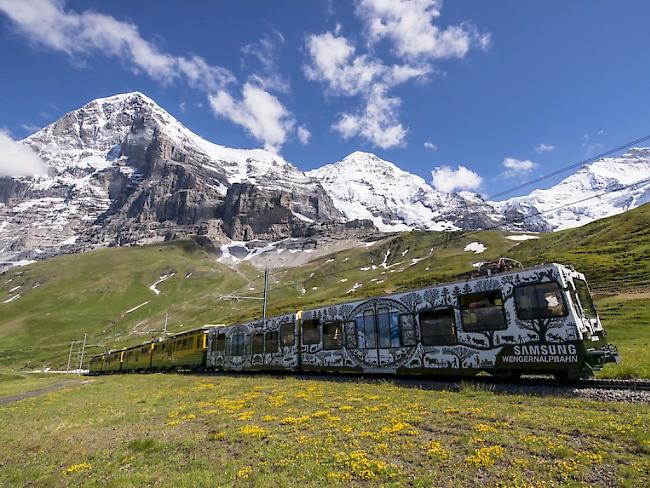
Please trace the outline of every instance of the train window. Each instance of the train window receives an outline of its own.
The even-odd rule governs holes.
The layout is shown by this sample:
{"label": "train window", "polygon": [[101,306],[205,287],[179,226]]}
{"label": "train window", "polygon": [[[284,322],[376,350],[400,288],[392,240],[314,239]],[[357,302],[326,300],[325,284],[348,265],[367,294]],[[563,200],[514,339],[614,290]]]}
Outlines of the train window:
{"label": "train window", "polygon": [[369,310],[363,312],[363,315],[355,317],[358,339],[358,347],[369,349],[377,347],[377,336],[375,328],[375,316],[374,311]]}
{"label": "train window", "polygon": [[351,348],[358,348],[357,338],[356,323],[353,321],[349,321],[345,323],[345,339],[346,347]]}
{"label": "train window", "polygon": [[464,294],[460,296],[460,303],[462,320],[463,326],[466,331],[498,330],[503,330],[507,328],[507,324],[505,319],[503,298],[500,290],[493,290],[483,292]]}
{"label": "train window", "polygon": [[539,318],[546,318],[566,316],[567,312],[561,289],[557,282],[543,282],[545,283],[528,284],[515,287],[514,292],[517,314],[519,318],[525,320]]}
{"label": "train window", "polygon": [[231,336],[231,356],[243,356],[245,353],[245,343],[246,337],[244,333],[236,333]]}
{"label": "train window", "polygon": [[265,340],[265,353],[277,353],[278,349],[278,334],[277,330],[272,332],[267,332]]}
{"label": "train window", "polygon": [[399,316],[398,312],[394,310],[390,310],[386,308],[378,309],[377,318],[377,323],[379,335],[379,347],[381,348],[400,347],[400,335],[398,318]]}
{"label": "train window", "polygon": [[225,347],[226,337],[224,333],[218,333],[216,337],[216,341],[213,343],[215,344],[214,349],[221,352],[225,350]]}
{"label": "train window", "polygon": [[404,314],[399,316],[399,320],[401,328],[401,332],[402,344],[405,346],[412,346],[416,345],[415,316],[411,314]]}
{"label": "train window", "polygon": [[444,308],[446,309],[428,310],[420,311],[418,316],[421,333],[421,338],[422,344],[426,346],[443,345],[448,345],[457,344],[454,317],[454,312],[452,308]]}
{"label": "train window", "polygon": [[591,296],[590,292],[585,281],[580,279],[574,279],[574,281],[579,300],[585,315],[588,318],[594,319],[597,318],[597,312],[593,302]]}
{"label": "train window", "polygon": [[264,334],[260,333],[261,334],[255,334],[253,335],[251,340],[252,344],[252,353],[255,354],[263,354],[264,352]]}
{"label": "train window", "polygon": [[338,322],[326,322],[323,327],[323,348],[332,350],[342,348],[342,323],[337,321]]}
{"label": "train window", "polygon": [[320,343],[320,319],[314,319],[310,320],[303,321],[302,327],[303,333],[302,341],[303,345],[311,345]]}
{"label": "train window", "polygon": [[287,323],[282,325],[280,329],[281,343],[282,347],[287,347],[294,346],[295,342],[295,328],[293,323]]}

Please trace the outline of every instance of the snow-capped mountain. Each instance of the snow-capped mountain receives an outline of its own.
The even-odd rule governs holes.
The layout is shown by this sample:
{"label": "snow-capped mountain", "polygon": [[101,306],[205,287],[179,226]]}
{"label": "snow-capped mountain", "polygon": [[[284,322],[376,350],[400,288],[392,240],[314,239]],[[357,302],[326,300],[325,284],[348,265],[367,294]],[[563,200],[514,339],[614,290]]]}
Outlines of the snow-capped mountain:
{"label": "snow-capped mountain", "polygon": [[[547,222],[552,230],[560,230],[580,226],[595,220],[617,214],[650,202],[650,148],[633,148],[621,156],[613,158],[605,158],[580,168],[577,172],[548,189],[535,190],[526,196],[514,198],[501,202],[492,202],[493,206],[502,214],[519,213],[526,215],[541,214],[533,218]],[[620,191],[614,190],[645,180],[645,182]],[[579,202],[564,208],[560,208],[571,202]],[[599,198],[590,198],[602,194]]]}
{"label": "snow-capped mountain", "polygon": [[370,153],[354,152],[340,161],[304,173],[275,153],[259,149],[233,149],[209,142],[188,129],[153,101],[138,91],[94,100],[20,142],[31,147],[48,165],[47,177],[0,177],[0,262],[28,260],[66,252],[75,252],[102,246],[129,245],[190,236],[217,244],[230,241],[270,240],[376,231],[479,229],[497,226],[528,231],[547,231],[577,226],[609,215],[616,214],[650,201],[650,182],[560,209],[556,208],[650,177],[650,148],[636,148],[617,158],[608,158],[586,166],[553,187],[501,202],[487,202],[479,195],[467,192],[441,194],[420,177]]}
{"label": "snow-capped mountain", "polygon": [[342,216],[318,182],[309,177],[279,156],[268,151],[233,149],[208,142],[189,130],[145,95],[135,92],[94,100],[21,141],[32,148],[48,166],[48,176],[40,177],[0,178],[0,257],[33,258],[44,252],[48,254],[102,246],[149,242],[198,232],[236,239],[277,238],[309,232],[304,228],[319,223],[341,221]]}
{"label": "snow-capped mountain", "polygon": [[[435,190],[420,177],[402,170],[394,164],[369,153],[356,152],[339,161],[308,172],[309,176],[319,179],[339,210],[349,219],[360,218],[371,219],[381,231],[395,231],[411,229],[476,229],[496,226],[519,230],[540,232],[558,230],[579,226],[601,218],[620,213],[650,201],[650,181],[594,198],[598,195],[650,178],[650,148],[635,148],[617,158],[606,158],[580,168],[576,173],[547,189],[536,190],[528,195],[499,202],[486,201],[480,195],[468,192],[446,194]],[[570,202],[577,203],[565,207]]]}
{"label": "snow-capped mountain", "polygon": [[350,219],[370,219],[381,231],[401,231],[415,228],[432,230],[475,229],[496,224],[502,218],[478,196],[467,192],[457,193],[443,193],[435,190],[420,177],[405,171],[390,162],[381,159],[374,154],[356,151],[342,160],[308,172],[307,175],[318,179],[334,201],[334,205]]}

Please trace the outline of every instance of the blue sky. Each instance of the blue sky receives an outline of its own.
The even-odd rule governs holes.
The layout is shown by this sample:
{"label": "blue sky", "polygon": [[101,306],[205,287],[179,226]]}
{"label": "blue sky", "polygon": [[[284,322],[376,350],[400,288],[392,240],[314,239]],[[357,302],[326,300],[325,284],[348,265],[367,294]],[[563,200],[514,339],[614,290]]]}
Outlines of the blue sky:
{"label": "blue sky", "polygon": [[649,65],[645,58],[650,49],[650,32],[647,27],[650,4],[643,1],[453,1],[420,0],[412,2],[372,0],[344,1],[228,1],[216,2],[153,0],[133,2],[111,1],[0,0],[0,126],[18,140],[91,99],[127,91],[143,91],[202,137],[231,147],[271,147],[303,170],[338,160],[354,150],[371,151],[430,181],[435,167],[448,167],[436,173],[435,184],[442,189],[472,189],[490,195],[650,132]]}

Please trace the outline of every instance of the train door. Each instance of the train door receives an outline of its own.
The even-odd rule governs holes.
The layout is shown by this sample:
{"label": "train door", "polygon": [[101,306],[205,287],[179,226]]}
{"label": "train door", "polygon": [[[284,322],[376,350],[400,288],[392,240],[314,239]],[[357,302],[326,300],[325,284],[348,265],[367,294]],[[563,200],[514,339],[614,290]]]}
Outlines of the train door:
{"label": "train door", "polygon": [[243,332],[236,332],[230,335],[229,362],[232,369],[241,370],[243,367],[246,357],[247,342],[248,336]]}
{"label": "train door", "polygon": [[367,308],[360,314],[355,317],[356,333],[357,337],[356,344],[356,348],[363,350],[365,357],[363,361],[372,366],[380,367],[393,362],[392,348],[400,347],[399,311],[386,307],[377,307],[373,305]]}

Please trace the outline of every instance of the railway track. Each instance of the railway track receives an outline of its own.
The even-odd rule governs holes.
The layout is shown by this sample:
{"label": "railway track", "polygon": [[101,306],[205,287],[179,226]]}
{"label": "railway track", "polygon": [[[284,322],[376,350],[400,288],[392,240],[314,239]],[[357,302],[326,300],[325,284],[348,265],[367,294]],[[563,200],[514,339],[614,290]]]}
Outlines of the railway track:
{"label": "railway track", "polygon": [[650,391],[650,380],[642,379],[618,380],[620,379],[602,379],[592,378],[577,382],[573,385],[582,388],[609,389],[620,390],[646,391]]}

